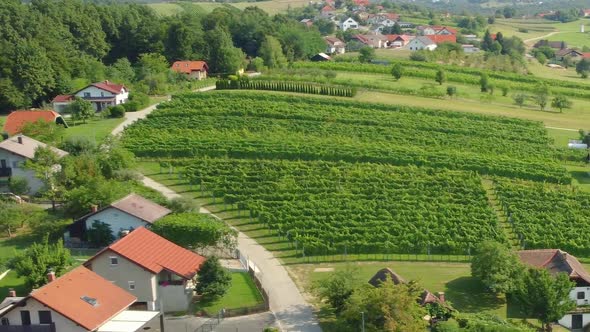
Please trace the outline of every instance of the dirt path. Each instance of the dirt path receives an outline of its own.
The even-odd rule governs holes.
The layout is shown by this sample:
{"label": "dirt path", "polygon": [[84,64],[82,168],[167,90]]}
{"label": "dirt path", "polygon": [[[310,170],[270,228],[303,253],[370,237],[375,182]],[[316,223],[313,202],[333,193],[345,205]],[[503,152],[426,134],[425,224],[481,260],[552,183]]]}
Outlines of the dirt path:
{"label": "dirt path", "polygon": [[532,38],[524,40],[523,42],[526,44],[527,44],[534,41],[544,39],[560,33],[562,32],[558,31],[555,31],[542,36]]}

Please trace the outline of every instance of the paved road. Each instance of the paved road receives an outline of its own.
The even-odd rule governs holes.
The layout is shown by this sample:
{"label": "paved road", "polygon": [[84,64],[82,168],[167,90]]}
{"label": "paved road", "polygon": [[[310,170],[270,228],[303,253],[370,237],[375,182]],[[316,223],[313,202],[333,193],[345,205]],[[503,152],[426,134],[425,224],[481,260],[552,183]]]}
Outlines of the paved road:
{"label": "paved road", "polygon": [[[238,238],[238,247],[241,252],[259,268],[262,273],[261,282],[263,286],[268,292],[270,303],[270,308],[277,318],[277,325],[282,331],[289,332],[321,332],[321,329],[313,313],[313,309],[304,299],[285,269],[275,257],[268,251],[254,240],[239,231]],[[143,184],[160,192],[166,197],[170,199],[181,196],[171,189],[145,176],[142,180]],[[212,214],[206,209],[201,207],[201,213]]]}

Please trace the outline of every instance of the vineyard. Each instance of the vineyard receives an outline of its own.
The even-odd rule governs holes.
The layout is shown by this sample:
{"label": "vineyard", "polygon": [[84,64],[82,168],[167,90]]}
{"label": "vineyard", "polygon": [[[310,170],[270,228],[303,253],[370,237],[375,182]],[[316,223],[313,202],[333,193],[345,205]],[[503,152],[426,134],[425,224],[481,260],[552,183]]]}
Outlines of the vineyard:
{"label": "vineyard", "polygon": [[298,82],[287,82],[280,80],[275,81],[261,80],[256,80],[252,81],[248,80],[218,80],[216,83],[216,89],[219,90],[238,89],[247,90],[263,90],[274,91],[293,92],[310,94],[334,96],[345,97],[353,97],[356,93],[356,89],[343,86],[336,86],[313,84]]}
{"label": "vineyard", "polygon": [[587,235],[590,231],[590,194],[586,192],[580,192],[570,187],[523,181],[509,181],[505,179],[496,179],[496,192],[505,212],[509,217],[515,231],[519,236],[525,248],[529,249],[540,248],[559,248],[574,254],[586,257],[590,256],[590,239]]}
{"label": "vineyard", "polygon": [[[557,162],[547,134],[540,123],[508,118],[426,109],[363,103],[342,99],[240,91],[219,91],[205,94],[183,94],[159,106],[158,110],[126,129],[122,143],[138,156],[151,160],[172,161],[183,180],[202,195],[245,210],[249,221],[270,230],[292,246],[299,256],[368,253],[466,254],[484,239],[507,241],[490,206],[479,174],[488,174],[497,178],[517,178],[548,183],[569,183],[571,179],[563,167]],[[518,234],[531,233],[523,228]]]}

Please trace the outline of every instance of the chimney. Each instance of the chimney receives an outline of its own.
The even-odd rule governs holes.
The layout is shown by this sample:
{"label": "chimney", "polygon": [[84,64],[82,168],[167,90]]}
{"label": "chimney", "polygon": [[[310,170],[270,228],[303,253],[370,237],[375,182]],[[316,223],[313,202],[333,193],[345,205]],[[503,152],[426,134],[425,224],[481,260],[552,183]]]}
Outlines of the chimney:
{"label": "chimney", "polygon": [[92,213],[96,213],[98,210],[98,206],[96,205],[91,205],[91,211]]}
{"label": "chimney", "polygon": [[444,303],[445,301],[445,293],[443,292],[438,292],[437,294],[440,301]]}
{"label": "chimney", "polygon": [[14,289],[10,288],[8,292],[8,297],[16,297],[16,291]]}
{"label": "chimney", "polygon": [[54,272],[52,270],[48,270],[50,271],[47,274],[47,279],[49,283],[54,281],[56,280],[56,276]]}
{"label": "chimney", "polygon": [[23,144],[23,139],[22,135],[18,135],[17,138],[17,140],[19,144]]}

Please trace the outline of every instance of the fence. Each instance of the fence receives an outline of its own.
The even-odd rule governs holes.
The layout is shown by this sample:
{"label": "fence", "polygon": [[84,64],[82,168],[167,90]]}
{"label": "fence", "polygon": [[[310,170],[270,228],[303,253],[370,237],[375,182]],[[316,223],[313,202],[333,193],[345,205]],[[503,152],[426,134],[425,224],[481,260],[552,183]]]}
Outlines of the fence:
{"label": "fence", "polygon": [[195,332],[210,332],[214,331],[216,327],[220,324],[224,317],[222,313],[223,310],[220,310],[217,315],[217,317],[212,318],[208,320],[202,325],[193,331]]}

